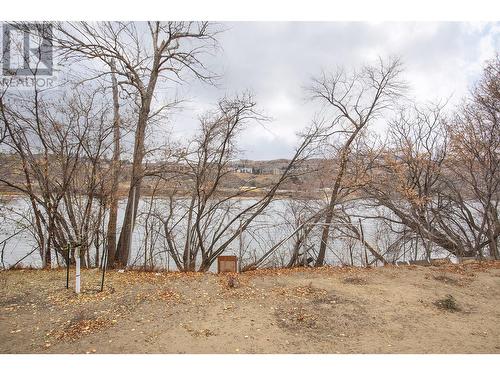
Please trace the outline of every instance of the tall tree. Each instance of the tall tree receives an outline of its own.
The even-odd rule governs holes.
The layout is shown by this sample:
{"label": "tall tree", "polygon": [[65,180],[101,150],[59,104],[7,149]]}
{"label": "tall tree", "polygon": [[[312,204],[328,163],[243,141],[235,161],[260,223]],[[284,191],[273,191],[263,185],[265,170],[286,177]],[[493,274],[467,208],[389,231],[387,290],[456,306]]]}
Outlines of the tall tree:
{"label": "tall tree", "polygon": [[[484,70],[483,76],[473,89],[470,95],[448,124],[448,129],[451,139],[450,156],[448,164],[453,176],[448,185],[453,193],[452,197],[461,211],[472,210],[473,214],[466,217],[474,232],[479,234],[474,249],[480,256],[483,247],[488,247],[489,256],[499,259],[500,215],[499,216],[500,195],[500,59],[498,55],[494,59],[488,62]],[[467,207],[470,200],[475,201],[475,205]]]}
{"label": "tall tree", "polygon": [[57,45],[68,54],[82,55],[91,59],[100,59],[106,62],[113,60],[116,65],[115,73],[119,84],[135,101],[137,113],[131,176],[126,208],[116,252],[115,261],[125,267],[130,256],[131,238],[141,194],[141,186],[144,175],[143,170],[143,161],[146,153],[145,146],[146,131],[151,120],[173,104],[172,102],[159,104],[157,108],[153,108],[159,81],[179,83],[185,79],[185,72],[203,81],[212,82],[214,76],[200,59],[216,47],[215,37],[217,33],[212,24],[205,22],[151,22],[143,23],[121,22],[102,22],[94,24],[83,22],[78,23],[60,24],[58,28]]}
{"label": "tall tree", "polygon": [[387,110],[391,108],[405,89],[405,85],[401,80],[402,65],[398,59],[392,59],[386,62],[380,59],[377,65],[365,65],[361,70],[347,74],[344,69],[339,69],[333,74],[323,73],[321,77],[314,79],[310,89],[312,99],[317,100],[325,107],[332,119],[325,128],[325,133],[335,149],[334,158],[338,165],[331,179],[330,192],[324,216],[324,224],[319,251],[315,264],[320,267],[324,264],[327,247],[336,205],[339,203],[338,198],[343,185],[351,151],[354,143],[365,127]]}
{"label": "tall tree", "polygon": [[113,59],[110,63],[111,68],[113,107],[113,152],[111,170],[111,186],[109,200],[109,216],[107,229],[106,244],[108,254],[107,259],[108,266],[112,267],[114,262],[116,250],[117,219],[118,209],[118,194],[119,180],[120,158],[121,153],[120,148],[120,140],[121,136],[120,123],[120,119],[118,85],[116,77],[116,67]]}

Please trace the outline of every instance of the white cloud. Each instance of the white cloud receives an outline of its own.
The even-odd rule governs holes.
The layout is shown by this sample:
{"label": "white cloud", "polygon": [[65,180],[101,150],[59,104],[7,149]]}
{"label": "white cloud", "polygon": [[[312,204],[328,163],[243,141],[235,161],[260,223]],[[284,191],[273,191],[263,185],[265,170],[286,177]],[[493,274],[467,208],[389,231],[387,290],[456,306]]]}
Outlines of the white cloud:
{"label": "white cloud", "polygon": [[[258,103],[273,120],[263,128],[259,125],[251,127],[240,142],[248,158],[261,159],[289,156],[294,148],[295,133],[309,124],[317,107],[306,101],[303,87],[322,69],[332,70],[338,65],[356,67],[379,56],[399,55],[406,65],[405,77],[413,89],[412,94],[420,101],[438,100],[453,95],[452,102],[457,102],[480,75],[485,60],[491,58],[500,48],[500,23],[476,23],[438,22],[405,23],[317,22],[313,23],[281,22],[276,23],[254,22],[230,23],[231,29],[221,36],[222,54],[208,63],[217,70],[225,73],[218,89],[197,84],[190,88],[189,95],[194,99],[194,108],[199,101],[205,107],[227,93],[235,93],[249,89],[253,92]],[[195,116],[192,112],[174,125],[174,131],[194,128]]]}

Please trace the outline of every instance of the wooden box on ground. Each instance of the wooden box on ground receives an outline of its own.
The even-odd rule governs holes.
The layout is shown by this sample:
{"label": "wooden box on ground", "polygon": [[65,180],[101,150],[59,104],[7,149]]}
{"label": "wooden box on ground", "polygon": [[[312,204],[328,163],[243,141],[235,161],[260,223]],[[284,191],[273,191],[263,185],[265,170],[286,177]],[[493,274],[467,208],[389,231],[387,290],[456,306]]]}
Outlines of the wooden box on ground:
{"label": "wooden box on ground", "polygon": [[218,273],[229,272],[237,272],[237,257],[235,256],[220,256],[217,258],[218,262]]}

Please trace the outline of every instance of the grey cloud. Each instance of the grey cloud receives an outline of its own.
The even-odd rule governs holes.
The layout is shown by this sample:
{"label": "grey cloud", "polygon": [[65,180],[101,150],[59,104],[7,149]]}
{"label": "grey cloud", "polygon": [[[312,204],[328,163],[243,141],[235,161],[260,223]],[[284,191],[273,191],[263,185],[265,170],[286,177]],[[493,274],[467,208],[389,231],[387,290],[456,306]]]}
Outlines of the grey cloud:
{"label": "grey cloud", "polygon": [[378,56],[400,55],[406,66],[406,76],[417,99],[423,101],[453,94],[456,101],[466,93],[467,89],[480,74],[482,61],[492,51],[499,51],[499,24],[470,25],[463,23],[381,23],[377,24],[358,22],[241,22],[225,24],[230,29],[221,35],[220,42],[223,49],[218,55],[208,61],[209,66],[223,75],[217,88],[195,83],[182,92],[193,99],[187,111],[173,120],[173,131],[187,134],[195,128],[199,106],[206,108],[220,97],[251,89],[260,107],[275,120],[267,126],[268,131],[248,131],[241,143],[248,158],[259,159],[277,158],[290,155],[294,147],[293,134],[308,124],[312,118],[316,107],[307,101],[303,88],[307,85],[311,77],[324,69],[333,69],[338,65],[355,67]]}

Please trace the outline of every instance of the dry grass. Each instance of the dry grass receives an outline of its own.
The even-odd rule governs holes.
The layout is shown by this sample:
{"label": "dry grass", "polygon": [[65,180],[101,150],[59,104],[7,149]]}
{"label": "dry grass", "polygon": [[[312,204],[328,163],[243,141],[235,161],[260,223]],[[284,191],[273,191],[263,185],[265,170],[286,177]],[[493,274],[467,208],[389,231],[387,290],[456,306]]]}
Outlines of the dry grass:
{"label": "dry grass", "polygon": [[500,295],[500,261],[480,264],[432,267],[385,267],[366,269],[343,267],[302,268],[287,270],[274,269],[235,274],[212,274],[127,271],[123,273],[112,271],[108,272],[104,292],[95,292],[100,280],[98,271],[82,270],[83,293],[79,295],[65,288],[65,270],[43,271],[23,270],[0,272],[2,291],[0,295],[0,352],[9,353],[268,353],[500,353],[500,318],[498,302]]}

